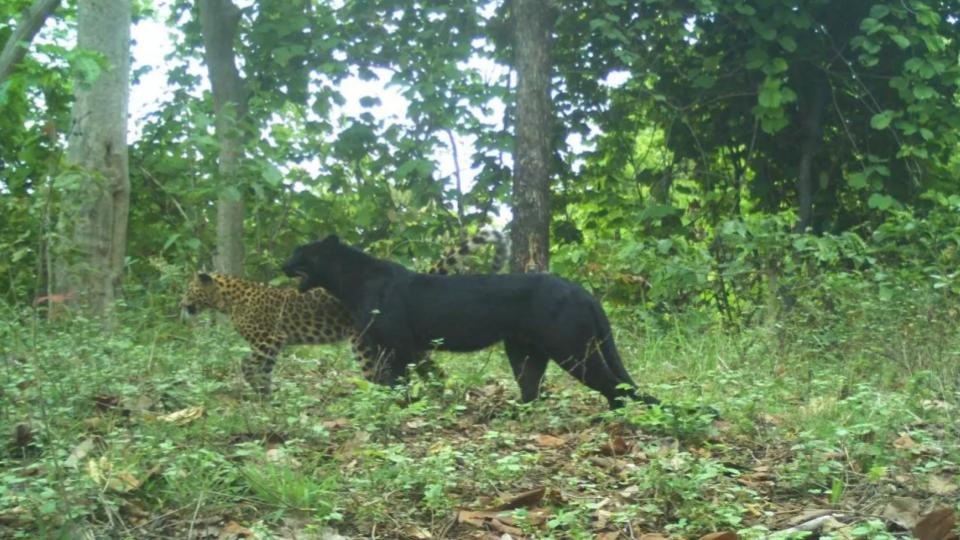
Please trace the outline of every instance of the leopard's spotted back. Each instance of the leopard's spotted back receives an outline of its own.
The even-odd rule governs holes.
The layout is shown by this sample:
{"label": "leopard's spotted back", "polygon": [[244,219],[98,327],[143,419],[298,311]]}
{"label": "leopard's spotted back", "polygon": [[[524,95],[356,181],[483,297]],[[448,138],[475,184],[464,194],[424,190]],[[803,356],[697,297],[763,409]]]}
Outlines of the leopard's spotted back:
{"label": "leopard's spotted back", "polygon": [[509,242],[504,234],[500,231],[487,226],[460,243],[458,247],[445,252],[441,258],[427,273],[444,275],[454,273],[460,273],[463,269],[465,259],[485,246],[494,245],[494,252],[490,272],[495,273],[499,272],[509,258]]}
{"label": "leopard's spotted back", "polygon": [[193,313],[206,309],[215,309],[228,315],[235,328],[251,345],[268,344],[277,347],[296,344],[320,344],[337,342],[352,336],[354,332],[350,317],[337,300],[324,290],[317,289],[302,293],[294,289],[275,287],[257,282],[215,273],[198,273],[190,284],[182,302],[182,307]]}

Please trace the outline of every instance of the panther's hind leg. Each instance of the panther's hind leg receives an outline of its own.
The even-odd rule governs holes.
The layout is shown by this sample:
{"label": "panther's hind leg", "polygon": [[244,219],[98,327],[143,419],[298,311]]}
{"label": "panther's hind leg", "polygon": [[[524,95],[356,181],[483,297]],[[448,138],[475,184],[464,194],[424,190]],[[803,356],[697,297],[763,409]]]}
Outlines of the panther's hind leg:
{"label": "panther's hind leg", "polygon": [[549,358],[544,352],[531,345],[515,339],[506,339],[504,344],[516,382],[520,388],[521,396],[521,402],[529,402],[538,399],[542,382]]}

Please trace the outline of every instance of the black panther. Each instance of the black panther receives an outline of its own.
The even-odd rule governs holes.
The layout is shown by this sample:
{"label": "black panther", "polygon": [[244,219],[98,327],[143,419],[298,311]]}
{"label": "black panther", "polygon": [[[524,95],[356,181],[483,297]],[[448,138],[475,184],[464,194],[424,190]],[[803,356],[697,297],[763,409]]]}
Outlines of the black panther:
{"label": "black panther", "polygon": [[548,274],[469,275],[434,275],[415,273],[398,264],[375,258],[343,243],[332,234],[323,240],[297,247],[282,269],[288,277],[301,277],[300,291],[322,287],[338,299],[350,314],[365,346],[370,347],[380,355],[377,383],[393,385],[405,374],[406,367],[433,349],[461,352],[478,350],[503,340],[524,403],[536,399],[548,361],[552,359],[582,383],[604,395],[612,409],[620,407],[624,398],[639,399],[649,404],[660,403],[655,397],[637,394],[635,384],[623,366],[612,336],[609,322],[600,304],[580,286]]}

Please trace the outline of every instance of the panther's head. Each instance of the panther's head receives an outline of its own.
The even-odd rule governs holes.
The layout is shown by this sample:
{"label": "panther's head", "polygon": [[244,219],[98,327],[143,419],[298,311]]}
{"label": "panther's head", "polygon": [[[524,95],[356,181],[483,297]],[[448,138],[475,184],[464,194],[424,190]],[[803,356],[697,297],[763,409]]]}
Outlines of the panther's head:
{"label": "panther's head", "polygon": [[215,307],[215,303],[218,291],[218,284],[211,274],[201,272],[196,274],[189,284],[180,305],[183,310],[192,315],[196,314],[205,309]]}
{"label": "panther's head", "polygon": [[289,277],[301,277],[299,289],[302,292],[318,287],[329,288],[335,280],[333,267],[337,264],[337,256],[344,249],[337,236],[330,235],[321,241],[317,241],[297,247],[291,256],[282,266],[283,272]]}

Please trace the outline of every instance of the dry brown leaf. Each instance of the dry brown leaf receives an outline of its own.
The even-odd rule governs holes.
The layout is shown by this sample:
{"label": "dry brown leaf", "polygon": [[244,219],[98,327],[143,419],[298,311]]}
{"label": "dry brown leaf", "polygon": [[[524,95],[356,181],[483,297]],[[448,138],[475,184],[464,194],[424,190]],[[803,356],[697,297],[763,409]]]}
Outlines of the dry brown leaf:
{"label": "dry brown leaf", "polygon": [[93,450],[95,445],[95,441],[94,437],[88,437],[74,447],[71,453],[65,461],[64,465],[71,468],[77,468],[82,461]]}
{"label": "dry brown leaf", "polygon": [[201,417],[204,412],[204,408],[201,406],[196,406],[192,407],[188,407],[165,415],[158,416],[157,419],[159,421],[177,424],[178,425],[184,425],[193,421]]}
{"label": "dry brown leaf", "polygon": [[[532,525],[539,525],[545,523],[551,514],[551,510],[547,508],[530,508],[525,516],[525,521]],[[511,517],[507,523],[514,523]]]}
{"label": "dry brown leaf", "polygon": [[928,491],[934,494],[944,496],[950,495],[954,493],[958,490],[957,484],[953,483],[951,477],[948,476],[932,475],[928,479]]}
{"label": "dry brown leaf", "polygon": [[499,512],[491,511],[475,511],[459,510],[456,520],[460,523],[465,523],[480,528],[490,528],[498,532],[509,534],[513,536],[522,537],[522,530],[507,523],[510,519],[506,516],[501,516]]}
{"label": "dry brown leaf", "polygon": [[594,529],[605,529],[610,519],[613,515],[613,513],[609,511],[601,509],[596,509],[594,517],[594,521],[592,525]]}
{"label": "dry brown leaf", "polygon": [[0,512],[0,524],[11,525],[21,523],[25,523],[31,520],[32,518],[29,510],[22,506],[16,506],[16,507]]}
{"label": "dry brown leaf", "polygon": [[958,537],[953,532],[954,525],[956,524],[956,517],[952,509],[947,507],[941,507],[925,515],[916,525],[911,532],[920,540],[954,540]]}
{"label": "dry brown leaf", "polygon": [[550,435],[544,434],[537,434],[534,438],[535,443],[540,447],[549,448],[553,448],[562,446],[566,444],[566,440],[562,438]]}
{"label": "dry brown leaf", "polygon": [[777,415],[765,413],[760,413],[757,418],[764,423],[769,424],[775,426],[779,426],[783,424],[784,420],[782,415]]}
{"label": "dry brown leaf", "polygon": [[898,438],[893,441],[893,447],[902,450],[909,450],[915,448],[917,444],[908,434],[904,433],[900,433]]}
{"label": "dry brown leaf", "polygon": [[537,505],[543,498],[546,492],[546,488],[541,486],[537,488],[516,494],[504,497],[503,502],[489,510],[496,511],[500,511],[513,509],[521,507],[531,507]]}
{"label": "dry brown leaf", "polygon": [[940,400],[930,400],[929,399],[921,401],[921,407],[925,410],[930,410],[949,411],[954,407],[952,405],[944,401]]}
{"label": "dry brown leaf", "polygon": [[617,540],[620,536],[620,532],[601,532],[595,536],[594,540]]}
{"label": "dry brown leaf", "polygon": [[630,451],[631,445],[627,444],[621,435],[615,435],[610,437],[609,442],[600,448],[601,454],[612,456],[619,456],[624,455]]}
{"label": "dry brown leaf", "polygon": [[640,535],[640,540],[669,540],[669,537],[663,535],[658,533],[648,533]]}
{"label": "dry brown leaf", "polygon": [[427,530],[419,526],[415,525],[409,525],[403,529],[403,532],[406,536],[415,540],[429,540],[433,538],[432,534]]}
{"label": "dry brown leaf", "polygon": [[243,527],[234,521],[229,521],[219,533],[218,540],[229,540],[248,539],[255,540],[256,536],[250,529]]}
{"label": "dry brown leaf", "polygon": [[106,456],[102,456],[98,459],[90,459],[87,464],[87,472],[91,479],[99,486],[122,493],[130,492],[136,489],[141,485],[141,481],[127,471],[122,471],[114,472],[113,467]]}
{"label": "dry brown leaf", "polygon": [[283,465],[290,467],[292,469],[298,469],[302,464],[295,458],[289,455],[289,453],[283,447],[277,446],[266,450],[265,455],[267,461],[271,463]]}
{"label": "dry brown leaf", "polygon": [[705,535],[700,538],[700,540],[738,540],[738,536],[735,532],[729,531],[724,531],[722,532],[716,532]]}
{"label": "dry brown leaf", "polygon": [[429,422],[421,418],[415,418],[406,422],[404,425],[407,429],[412,430],[418,430],[430,424]]}
{"label": "dry brown leaf", "polygon": [[852,527],[849,525],[840,521],[833,516],[828,516],[821,522],[821,530],[825,533],[829,533],[831,537],[843,540],[851,540],[855,537],[852,531]]}
{"label": "dry brown leaf", "polygon": [[883,518],[896,524],[906,530],[910,530],[916,525],[920,518],[920,503],[915,499],[908,497],[893,497],[885,507],[882,514]]}
{"label": "dry brown leaf", "polygon": [[94,404],[96,411],[109,411],[117,409],[121,401],[121,397],[110,395],[98,395],[93,397]]}

